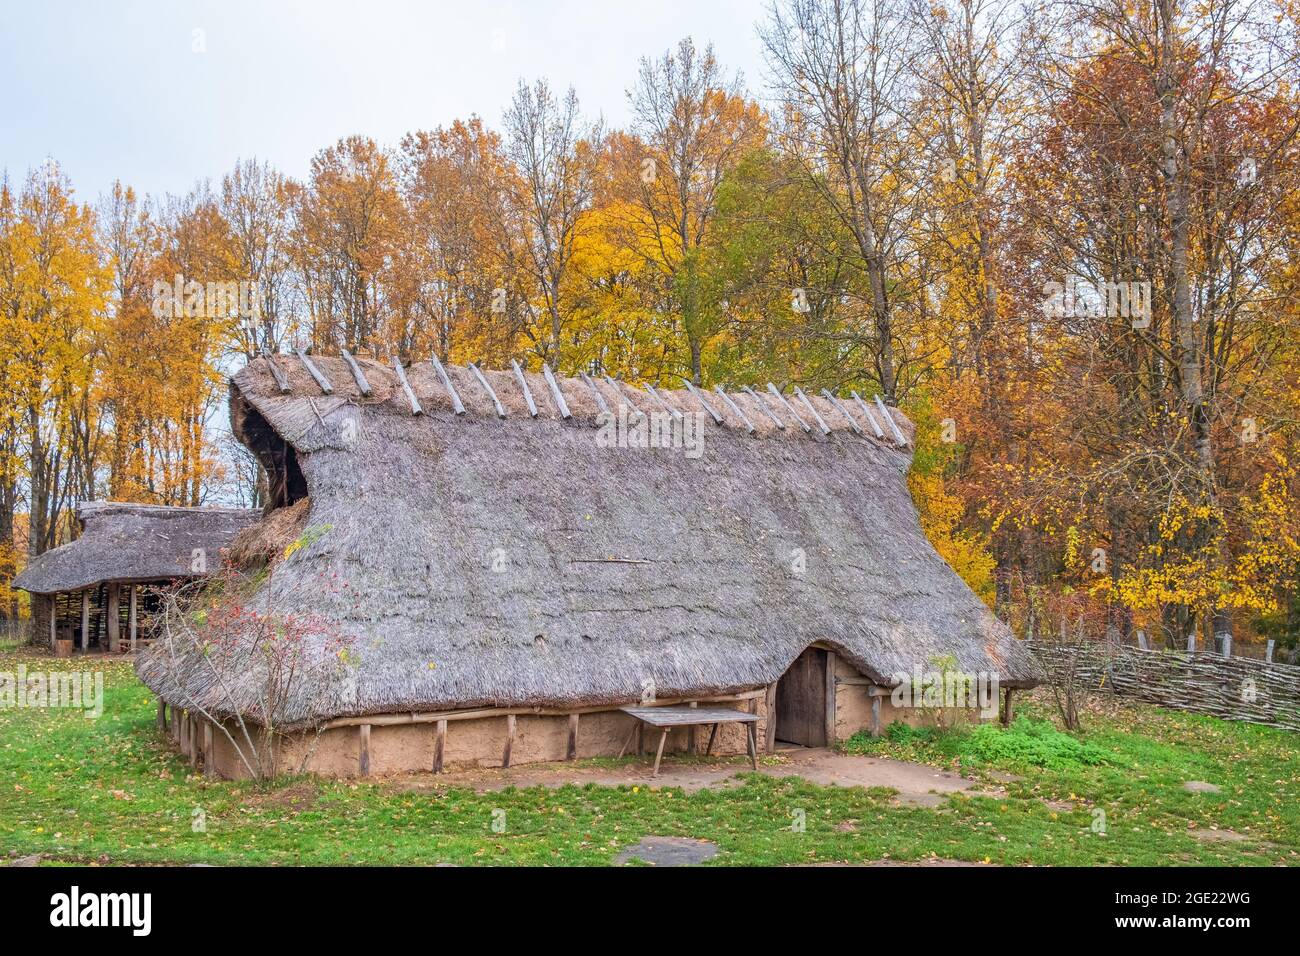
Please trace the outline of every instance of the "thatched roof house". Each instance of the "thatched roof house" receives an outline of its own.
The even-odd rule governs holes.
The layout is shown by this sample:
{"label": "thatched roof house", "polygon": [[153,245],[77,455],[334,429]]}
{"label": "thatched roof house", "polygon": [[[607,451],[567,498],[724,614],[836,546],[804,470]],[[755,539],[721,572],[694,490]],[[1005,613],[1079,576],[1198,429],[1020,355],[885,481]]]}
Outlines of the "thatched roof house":
{"label": "thatched roof house", "polygon": [[[200,507],[173,507],[109,501],[80,503],[74,514],[81,532],[77,539],[38,556],[14,579],[13,586],[33,594],[38,633],[67,634],[84,651],[93,643],[103,649],[118,649],[119,634],[126,634],[131,646],[135,644],[139,594],[138,586],[199,577],[220,565],[220,553],[243,530],[260,518],[257,512],[240,509]],[[118,596],[123,588],[128,589],[128,599],[124,604]]]}
{"label": "thatched roof house", "polygon": [[[964,672],[997,675],[1003,687],[1032,686],[1040,672],[1025,651],[928,544],[906,488],[911,426],[899,412],[854,398],[640,389],[612,381],[415,363],[406,371],[364,360],[278,356],[253,362],[231,382],[231,419],[235,432],[269,471],[279,537],[270,554],[310,528],[302,546],[274,565],[254,601],[264,611],[323,614],[352,643],[355,664],[294,688],[276,715],[281,726],[366,727],[409,724],[467,712],[509,716],[507,733],[514,737],[514,715],[592,713],[643,700],[746,700],[771,712],[778,683],[795,664],[824,683],[815,728],[806,735],[822,743],[880,717],[881,691],[942,659]],[[259,677],[218,683],[203,659],[181,665],[153,652],[137,663],[142,678],[173,706],[221,718],[255,705]],[[347,760],[323,744],[313,764],[336,773]],[[384,766],[429,765],[429,754],[400,756],[398,745]],[[483,761],[497,742],[469,745]],[[234,550],[257,551],[256,542],[244,540]]]}

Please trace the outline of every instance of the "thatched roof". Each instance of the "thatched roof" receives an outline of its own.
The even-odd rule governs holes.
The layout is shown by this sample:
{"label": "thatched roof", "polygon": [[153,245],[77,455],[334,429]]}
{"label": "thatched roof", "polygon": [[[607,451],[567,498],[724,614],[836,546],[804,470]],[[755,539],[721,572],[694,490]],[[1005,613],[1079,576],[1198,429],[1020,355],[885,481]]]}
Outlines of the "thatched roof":
{"label": "thatched roof", "polygon": [[[905,443],[885,423],[879,440],[861,405],[815,398],[786,397],[811,430],[803,430],[769,391],[765,403],[788,427],[780,430],[749,393],[729,393],[753,430],[716,393],[706,392],[710,414],[693,391],[619,388],[645,413],[664,407],[702,414],[703,453],[693,459],[681,449],[602,447],[593,380],[557,380],[571,417],[564,420],[545,376],[527,373],[535,418],[514,372],[482,372],[502,407],[500,413],[473,369],[448,367],[454,397],[429,361],[414,363],[406,372],[420,416],[392,367],[358,359],[370,396],[343,360],[312,357],[330,395],[296,356],[277,356],[277,377],[260,358],[231,382],[233,430],[268,464],[284,504],[308,497],[310,542],[274,567],[254,599],[263,610],[324,615],[351,639],[356,663],[298,689],[280,717],[282,725],[341,716],[485,706],[584,706],[635,701],[650,684],[661,698],[726,692],[774,682],[809,643],[823,641],[880,683],[949,655],[966,671],[996,672],[1010,686],[1037,683],[1039,667],[927,543],[906,486],[912,428],[901,412],[891,410]],[[177,678],[159,654],[150,654],[137,665],[144,680],[166,698],[184,700],[187,693],[223,710],[205,661],[195,661]],[[610,409],[620,404],[613,385],[595,382]]]}
{"label": "thatched roof", "polygon": [[220,550],[228,546],[238,532],[259,519],[258,512],[239,509],[198,507],[173,507],[117,502],[84,502],[76,508],[76,518],[83,532],[76,540],[38,556],[14,579],[13,586],[33,593],[46,594],[82,590],[106,581],[137,582],[194,577],[194,550],[203,549],[208,567],[215,570],[221,561]]}

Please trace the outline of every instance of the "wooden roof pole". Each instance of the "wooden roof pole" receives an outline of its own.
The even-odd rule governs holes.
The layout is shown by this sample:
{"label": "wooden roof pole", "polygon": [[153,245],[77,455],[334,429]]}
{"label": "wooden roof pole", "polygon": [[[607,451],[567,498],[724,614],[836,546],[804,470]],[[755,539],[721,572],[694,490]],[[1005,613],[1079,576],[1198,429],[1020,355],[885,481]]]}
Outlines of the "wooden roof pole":
{"label": "wooden roof pole", "polygon": [[456,415],[465,415],[465,408],[444,367],[435,352],[431,357],[431,362],[440,378],[452,401],[453,410]]}
{"label": "wooden roof pole", "polygon": [[351,372],[359,390],[364,397],[371,397],[373,394],[373,390],[359,365],[348,350],[344,349],[340,351],[343,359],[348,366]]}
{"label": "wooden roof pole", "polygon": [[308,355],[300,348],[294,350],[300,361],[309,373],[324,394],[329,395],[334,392],[333,386],[318,368]]}
{"label": "wooden roof pole", "polygon": [[539,413],[526,378],[517,360],[512,359],[512,367],[523,394],[531,417],[536,418]]}

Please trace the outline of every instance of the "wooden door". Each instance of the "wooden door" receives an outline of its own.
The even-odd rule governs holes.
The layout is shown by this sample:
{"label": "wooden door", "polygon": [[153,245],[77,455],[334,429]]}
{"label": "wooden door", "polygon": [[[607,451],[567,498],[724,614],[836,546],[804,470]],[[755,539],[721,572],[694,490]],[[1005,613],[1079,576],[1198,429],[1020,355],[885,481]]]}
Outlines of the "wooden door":
{"label": "wooden door", "polygon": [[827,651],[819,648],[807,648],[791,665],[778,682],[776,694],[776,740],[807,746],[826,746],[826,681]]}

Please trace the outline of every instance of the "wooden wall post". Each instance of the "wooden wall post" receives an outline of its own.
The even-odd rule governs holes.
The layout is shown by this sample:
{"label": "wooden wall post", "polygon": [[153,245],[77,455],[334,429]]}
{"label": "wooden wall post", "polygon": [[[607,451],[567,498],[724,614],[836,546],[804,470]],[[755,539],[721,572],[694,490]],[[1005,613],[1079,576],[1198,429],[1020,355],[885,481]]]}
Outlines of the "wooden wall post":
{"label": "wooden wall post", "polygon": [[[687,729],[688,734],[687,750],[690,755],[695,755],[697,752],[697,738],[695,725],[689,725]],[[696,709],[698,705],[696,701],[691,701],[687,704],[689,708]]]}
{"label": "wooden wall post", "polygon": [[512,750],[516,732],[516,717],[513,713],[506,716],[506,738],[502,760],[502,768],[510,768]]}
{"label": "wooden wall post", "polygon": [[83,653],[87,652],[89,640],[89,589],[84,589],[81,593],[81,649]]}
{"label": "wooden wall post", "polygon": [[569,728],[568,741],[566,751],[566,760],[572,761],[576,759],[577,755],[577,743],[579,724],[579,713],[574,713],[569,715]]}
{"label": "wooden wall post", "polygon": [[870,733],[872,737],[880,737],[882,732],[881,721],[881,698],[879,694],[873,694],[871,697],[871,720]]}
{"label": "wooden wall post", "polygon": [[370,738],[371,724],[361,724],[359,728],[359,774],[364,777],[370,774]]}
{"label": "wooden wall post", "polygon": [[1009,726],[1012,719],[1013,712],[1012,689],[1007,687],[1004,692],[1004,696],[1003,711],[1001,717],[1002,726]]}
{"label": "wooden wall post", "polygon": [[435,752],[434,756],[433,769],[433,773],[441,773],[443,769],[445,750],[445,744],[447,729],[447,720],[438,720],[436,726]]}
{"label": "wooden wall post", "polygon": [[118,582],[111,582],[108,587],[107,632],[107,638],[110,651],[117,653],[120,649],[120,588]]}
{"label": "wooden wall post", "polygon": [[211,721],[205,720],[203,724],[203,753],[204,775],[211,778],[216,776],[214,753],[214,733]]}
{"label": "wooden wall post", "polygon": [[130,650],[133,654],[136,650],[137,638],[137,585],[131,584],[129,592],[129,630],[128,628]]}
{"label": "wooden wall post", "polygon": [[833,651],[827,651],[825,658],[825,745],[832,748],[837,740],[836,717],[836,685],[835,672],[837,656]]}
{"label": "wooden wall post", "polygon": [[765,749],[767,753],[775,753],[776,715],[776,697],[778,682],[774,681],[767,686],[765,698],[766,721],[765,734]]}
{"label": "wooden wall post", "polygon": [[161,731],[165,731],[167,726],[166,715],[166,704],[164,700],[160,698],[157,704],[157,714],[156,718],[157,728]]}
{"label": "wooden wall post", "polygon": [[56,628],[57,606],[57,593],[49,598],[48,604],[49,610],[49,646],[52,652],[56,649]]}

